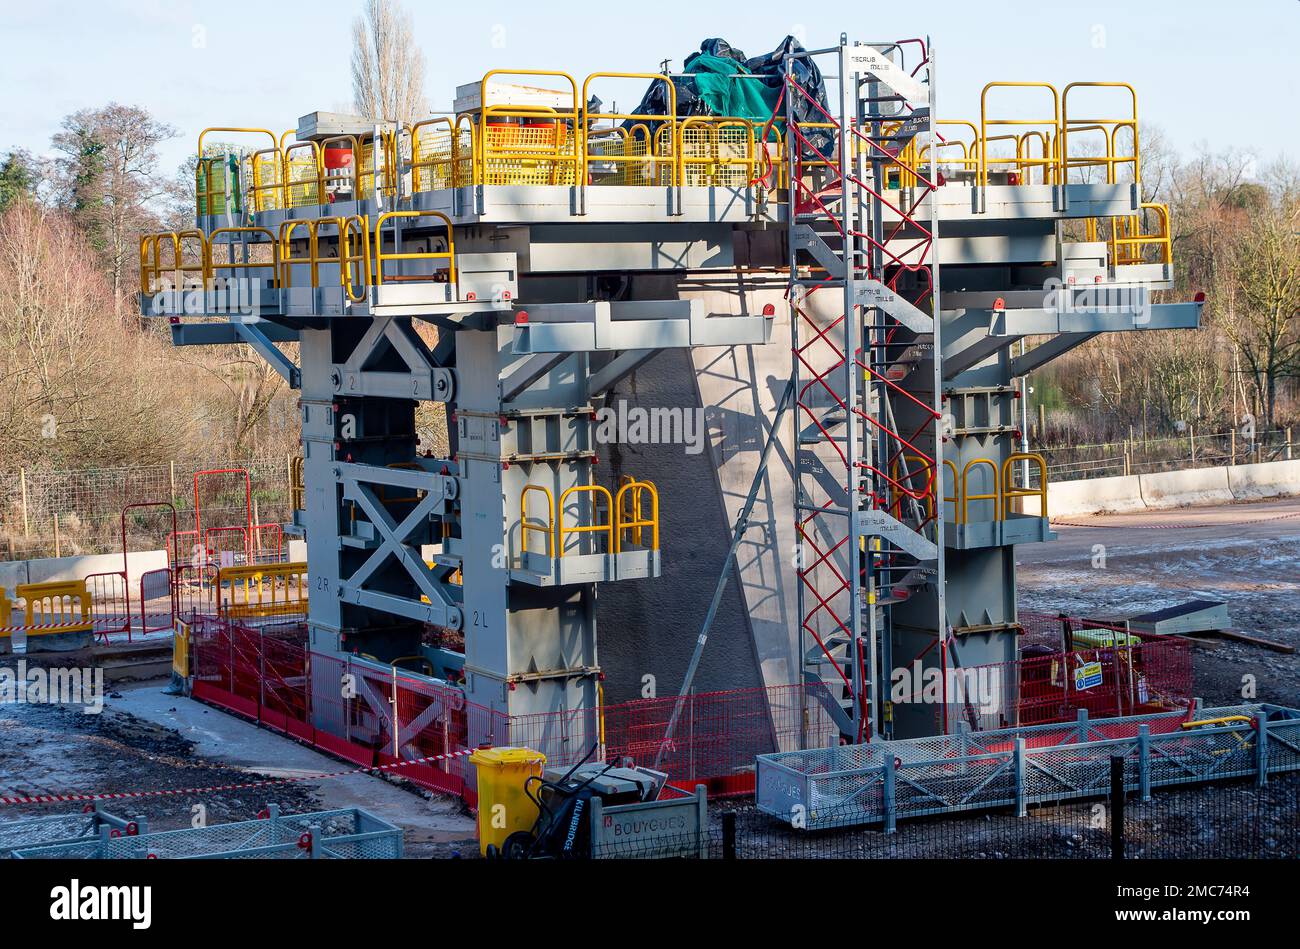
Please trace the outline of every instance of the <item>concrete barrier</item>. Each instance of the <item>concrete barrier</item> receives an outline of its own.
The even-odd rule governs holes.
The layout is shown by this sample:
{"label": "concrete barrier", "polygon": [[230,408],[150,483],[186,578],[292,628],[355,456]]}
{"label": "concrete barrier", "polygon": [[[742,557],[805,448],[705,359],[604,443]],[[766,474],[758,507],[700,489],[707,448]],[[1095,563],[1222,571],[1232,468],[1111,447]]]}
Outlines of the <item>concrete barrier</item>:
{"label": "concrete barrier", "polygon": [[1235,500],[1229,485],[1227,467],[1216,467],[1152,473],[1138,476],[1142,502],[1149,508],[1158,509],[1203,504],[1230,502]]}
{"label": "concrete barrier", "polygon": [[[89,574],[122,571],[123,559],[121,552],[109,554],[37,559],[23,562],[26,568],[26,575],[22,582],[35,583],[84,579]],[[128,580],[136,583],[142,573],[168,567],[166,550],[132,552],[127,555]]]}
{"label": "concrete barrier", "polygon": [[1054,518],[1076,515],[1144,510],[1300,495],[1300,459],[1223,467],[1193,469],[1129,476],[1050,482],[1048,490],[1049,515]]}
{"label": "concrete barrier", "polygon": [[1293,460],[1234,466],[1227,469],[1229,486],[1234,498],[1241,500],[1300,494],[1300,460]]}
{"label": "concrete barrier", "polygon": [[1139,482],[1139,476],[1121,476],[1048,483],[1048,510],[1051,517],[1141,510],[1145,508]]}

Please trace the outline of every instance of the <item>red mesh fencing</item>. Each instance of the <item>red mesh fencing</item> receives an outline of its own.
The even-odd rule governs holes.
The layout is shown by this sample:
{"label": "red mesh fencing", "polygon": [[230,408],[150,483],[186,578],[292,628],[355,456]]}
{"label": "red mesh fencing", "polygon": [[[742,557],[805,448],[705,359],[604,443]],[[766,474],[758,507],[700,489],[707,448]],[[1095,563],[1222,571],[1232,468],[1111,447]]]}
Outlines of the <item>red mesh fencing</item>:
{"label": "red mesh fencing", "polygon": [[[752,793],[755,757],[766,752],[835,745],[841,736],[828,711],[834,700],[824,686],[775,686],[690,695],[684,702],[671,740],[664,739],[677,697],[644,699],[587,709],[510,717],[468,701],[461,689],[355,656],[330,656],[309,652],[305,622],[224,621],[196,614],[191,627],[191,658],[195,697],[228,708],[364,767],[463,751],[480,744],[529,746],[546,754],[549,766],[576,764],[596,746],[591,760],[623,760],[665,771],[672,785],[686,790],[703,783],[714,797]],[[974,732],[1021,725],[1074,721],[1082,708],[1091,719],[1155,713],[1189,706],[1192,656],[1187,641],[1164,638],[1129,646],[1112,646],[1039,656],[959,671],[970,685],[961,702],[949,691],[948,720],[953,731],[964,721]],[[423,787],[475,799],[469,764],[462,758],[403,767],[399,773]]]}

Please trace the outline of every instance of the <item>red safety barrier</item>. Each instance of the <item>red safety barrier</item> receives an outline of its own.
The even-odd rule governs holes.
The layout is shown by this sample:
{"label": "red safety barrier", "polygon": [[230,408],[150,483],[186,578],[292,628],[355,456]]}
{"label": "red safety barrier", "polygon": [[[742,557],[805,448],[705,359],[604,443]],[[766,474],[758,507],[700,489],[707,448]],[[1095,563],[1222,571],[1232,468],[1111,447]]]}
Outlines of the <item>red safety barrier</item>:
{"label": "red safety barrier", "polygon": [[172,570],[174,609],[175,618],[182,622],[190,623],[203,616],[216,614],[218,606],[218,567],[213,564],[182,564]]}
{"label": "red safety barrier", "polygon": [[262,563],[274,563],[283,561],[284,542],[282,525],[277,523],[252,524],[250,535],[250,554],[251,562]]}
{"label": "red safety barrier", "polygon": [[173,594],[172,571],[168,568],[162,568],[142,573],[139,581],[138,614],[140,630],[145,634],[157,631],[172,630],[175,625],[175,598]]}
{"label": "red safety barrier", "polygon": [[85,579],[87,590],[90,595],[94,634],[106,643],[110,634],[126,633],[129,642],[131,627],[131,605],[129,587],[126,572],[116,571],[88,574]]}
{"label": "red safety barrier", "polygon": [[[308,649],[305,622],[233,622],[197,615],[191,626],[190,651],[194,696],[238,713],[356,764],[370,766],[455,753],[481,744],[528,746],[544,753],[550,766],[571,766],[597,747],[593,760],[627,760],[667,772],[671,786],[687,790],[703,783],[713,798],[753,793],[755,756],[778,750],[825,747],[841,740],[827,709],[834,700],[823,685],[788,685],[696,694],[685,699],[671,740],[664,739],[677,697],[643,699],[586,709],[512,717],[468,701],[461,689],[358,657],[315,654]],[[980,732],[1007,726],[1074,721],[1082,709],[1092,718],[1152,714],[1188,707],[1191,683],[1191,647],[1182,640],[1162,639],[1137,644],[1084,649],[959,670],[970,689],[949,691],[948,720]],[[468,763],[461,757],[403,767],[402,774],[426,788],[475,799]],[[1158,722],[1176,729],[1177,717]]]}

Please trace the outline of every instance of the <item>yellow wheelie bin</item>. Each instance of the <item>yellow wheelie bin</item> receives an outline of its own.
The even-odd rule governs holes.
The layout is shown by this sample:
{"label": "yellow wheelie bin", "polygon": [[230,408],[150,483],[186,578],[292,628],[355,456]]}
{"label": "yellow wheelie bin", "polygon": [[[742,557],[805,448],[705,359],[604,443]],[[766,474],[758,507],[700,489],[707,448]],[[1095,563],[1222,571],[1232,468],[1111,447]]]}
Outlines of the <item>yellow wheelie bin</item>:
{"label": "yellow wheelie bin", "polygon": [[492,747],[477,749],[468,759],[476,768],[478,796],[477,830],[481,853],[487,855],[489,845],[499,852],[505,839],[514,832],[531,830],[538,815],[537,807],[525,793],[525,782],[531,776],[541,777],[546,760],[545,754],[527,748],[513,747]]}

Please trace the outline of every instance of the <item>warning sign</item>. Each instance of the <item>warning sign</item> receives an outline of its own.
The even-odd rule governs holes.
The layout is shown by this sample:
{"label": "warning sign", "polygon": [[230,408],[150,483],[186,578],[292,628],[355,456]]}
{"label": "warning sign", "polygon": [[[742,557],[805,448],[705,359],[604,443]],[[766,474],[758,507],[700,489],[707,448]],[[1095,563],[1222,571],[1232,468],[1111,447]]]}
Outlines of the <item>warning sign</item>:
{"label": "warning sign", "polygon": [[1089,662],[1077,666],[1074,671],[1074,683],[1075,689],[1080,691],[1089,689],[1100,685],[1103,680],[1102,666],[1100,662]]}

